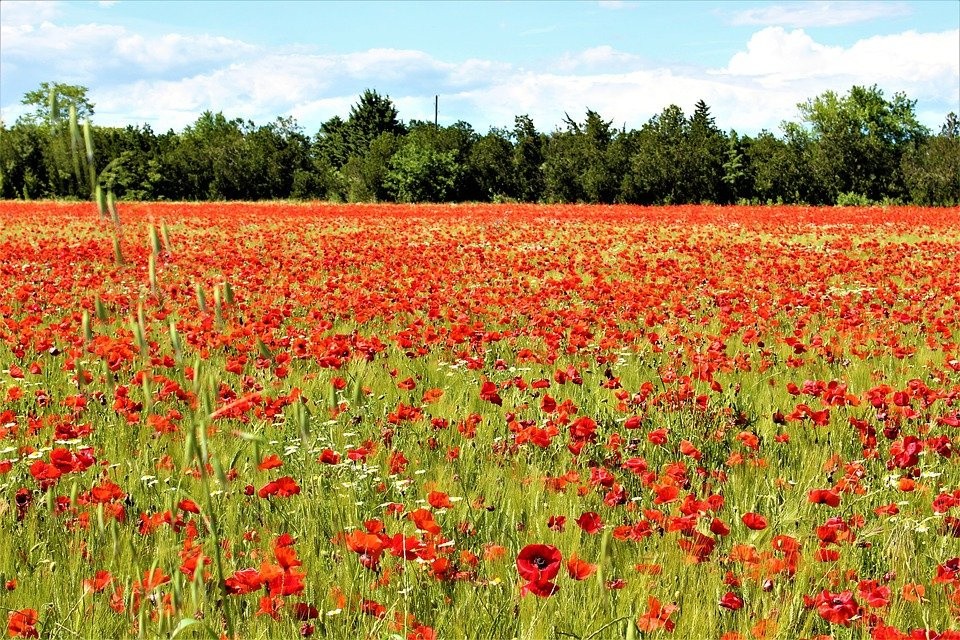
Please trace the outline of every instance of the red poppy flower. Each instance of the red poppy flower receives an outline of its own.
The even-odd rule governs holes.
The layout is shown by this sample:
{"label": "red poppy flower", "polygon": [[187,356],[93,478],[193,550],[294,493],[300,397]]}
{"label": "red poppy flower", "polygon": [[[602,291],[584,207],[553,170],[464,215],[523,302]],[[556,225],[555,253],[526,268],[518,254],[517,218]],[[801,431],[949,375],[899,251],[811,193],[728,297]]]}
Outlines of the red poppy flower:
{"label": "red poppy flower", "polygon": [[654,490],[657,495],[653,502],[657,505],[669,503],[677,499],[679,495],[679,490],[675,485],[669,484],[666,484],[654,487]]}
{"label": "red poppy flower", "polygon": [[105,590],[108,585],[113,581],[113,577],[109,571],[102,570],[98,570],[95,574],[94,578],[83,580],[83,585],[84,591],[92,593],[99,593]]}
{"label": "red poppy flower", "polygon": [[497,385],[490,381],[486,380],[482,383],[480,395],[481,399],[491,403],[497,406],[502,406],[502,400],[499,395]]}
{"label": "red poppy flower", "polygon": [[429,493],[427,500],[431,506],[438,509],[443,508],[453,508],[454,505],[450,499],[448,494],[438,491],[433,491]]}
{"label": "red poppy flower", "polygon": [[200,513],[200,509],[198,505],[192,500],[188,498],[183,498],[178,504],[178,508],[183,511],[198,514]]}
{"label": "red poppy flower", "polygon": [[517,569],[521,577],[532,582],[545,582],[555,577],[561,568],[562,555],[558,548],[551,545],[537,544],[532,544],[524,547],[519,553],[516,560]]}
{"label": "red poppy flower", "polygon": [[9,637],[34,638],[38,638],[39,634],[35,626],[38,620],[38,615],[36,610],[32,609],[21,609],[23,610],[10,611],[8,615],[8,625],[7,629]]}
{"label": "red poppy flower", "polygon": [[284,476],[268,483],[262,487],[258,493],[259,497],[264,498],[274,495],[282,497],[288,497],[299,494],[301,489],[294,479],[289,476]]}
{"label": "red poppy flower", "polygon": [[548,580],[535,580],[522,585],[521,590],[521,595],[524,596],[531,594],[545,598],[553,595],[559,590],[559,586]]}
{"label": "red poppy flower", "polygon": [[756,530],[764,530],[768,525],[766,518],[761,515],[752,512],[748,512],[742,516],[742,521],[749,529]]}
{"label": "red poppy flower", "polygon": [[584,580],[593,574],[597,568],[597,564],[592,564],[573,554],[566,563],[568,575],[575,580]]}
{"label": "red poppy flower", "polygon": [[876,608],[882,608],[890,605],[891,590],[889,586],[881,585],[875,580],[863,580],[858,583],[858,594],[868,606]]}
{"label": "red poppy flower", "polygon": [[325,448],[321,453],[317,461],[324,464],[329,464],[334,465],[339,463],[341,458],[339,454],[328,448]]}
{"label": "red poppy flower", "polygon": [[282,571],[268,581],[269,592],[271,596],[280,596],[297,595],[303,592],[305,587],[304,580],[305,574],[294,570]]}
{"label": "red poppy flower", "polygon": [[417,529],[433,534],[440,534],[442,530],[434,518],[433,514],[427,509],[420,508],[410,512],[409,517],[414,523]]}
{"label": "red poppy flower", "polygon": [[829,622],[845,626],[849,626],[853,617],[857,615],[860,608],[851,591],[846,591],[836,594],[824,590],[814,598],[814,603],[820,616]]}
{"label": "red poppy flower", "polygon": [[280,611],[283,605],[283,598],[271,595],[265,595],[260,598],[260,605],[255,615],[266,615],[276,620],[280,620]]}
{"label": "red poppy flower", "polygon": [[735,611],[743,607],[744,603],[743,599],[734,592],[730,591],[725,594],[720,600],[719,603],[720,607]]}
{"label": "red poppy flower", "polygon": [[314,606],[308,603],[298,602],[293,605],[292,610],[293,616],[300,621],[304,621],[314,619],[319,617],[319,610]]}
{"label": "red poppy flower", "polygon": [[263,459],[258,466],[258,470],[268,470],[282,466],[283,462],[277,454],[270,454]]}
{"label": "red poppy flower", "polygon": [[718,518],[714,517],[711,523],[710,527],[710,531],[716,535],[725,536],[730,533],[730,529],[728,525],[722,520]]}
{"label": "red poppy flower", "polygon": [[936,574],[933,580],[934,584],[955,584],[960,582],[960,557],[954,557],[937,566],[936,569]]}
{"label": "red poppy flower", "polygon": [[598,513],[592,512],[585,512],[575,521],[582,530],[591,535],[598,533],[602,527],[602,520]]}
{"label": "red poppy flower", "polygon": [[353,530],[344,538],[348,549],[358,554],[379,557],[384,549],[384,542],[379,536],[358,530]]}
{"label": "red poppy flower", "polygon": [[260,571],[251,568],[240,570],[236,572],[231,576],[225,579],[225,583],[228,593],[233,594],[241,595],[257,591],[262,585]]}
{"label": "red poppy flower", "polygon": [[151,591],[169,582],[171,578],[160,568],[158,567],[151,570],[144,571],[143,581],[134,581],[134,586],[140,588],[145,592]]}
{"label": "red poppy flower", "polygon": [[840,495],[837,491],[830,489],[813,489],[808,494],[808,501],[814,504],[826,504],[832,507],[837,507],[840,503]]}
{"label": "red poppy flower", "polygon": [[642,632],[652,632],[660,629],[664,629],[669,632],[673,631],[675,624],[670,618],[673,613],[679,608],[676,605],[670,604],[663,605],[656,597],[648,596],[648,610],[640,616],[637,622],[638,629]]}

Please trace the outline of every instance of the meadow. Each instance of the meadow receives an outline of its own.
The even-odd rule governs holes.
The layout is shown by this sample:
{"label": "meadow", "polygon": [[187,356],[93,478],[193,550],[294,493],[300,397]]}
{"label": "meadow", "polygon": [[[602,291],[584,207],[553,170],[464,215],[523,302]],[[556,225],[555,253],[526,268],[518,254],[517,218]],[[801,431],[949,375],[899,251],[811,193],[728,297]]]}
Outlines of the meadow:
{"label": "meadow", "polygon": [[119,225],[100,217],[91,203],[0,202],[0,609],[10,637],[271,638],[475,638],[934,639],[960,638],[960,269],[960,208],[660,207],[537,205],[120,204]]}

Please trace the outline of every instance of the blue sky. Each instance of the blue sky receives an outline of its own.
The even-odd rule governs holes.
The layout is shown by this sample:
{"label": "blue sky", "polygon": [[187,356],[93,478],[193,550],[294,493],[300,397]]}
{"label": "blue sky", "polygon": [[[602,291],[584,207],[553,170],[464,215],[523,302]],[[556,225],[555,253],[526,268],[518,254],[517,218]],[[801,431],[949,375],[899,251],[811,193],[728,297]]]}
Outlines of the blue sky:
{"label": "blue sky", "polygon": [[21,96],[45,80],[87,85],[99,125],[150,124],[155,130],[182,129],[206,109],[262,123],[291,114],[311,135],[332,115],[346,116],[362,90],[370,87],[393,98],[403,119],[433,119],[433,95],[439,94],[441,123],[465,120],[481,133],[493,126],[512,127],[514,115],[529,114],[540,131],[561,126],[565,112],[580,120],[588,107],[619,125],[638,127],[671,103],[690,112],[698,98],[707,101],[720,127],[750,133],[798,118],[796,104],[830,89],[843,93],[855,84],[877,85],[889,96],[900,90],[916,101],[920,120],[936,130],[949,110],[960,112],[960,0],[853,2],[594,2],[261,2],[47,1],[5,0],[0,3],[0,112],[7,123],[22,113]]}

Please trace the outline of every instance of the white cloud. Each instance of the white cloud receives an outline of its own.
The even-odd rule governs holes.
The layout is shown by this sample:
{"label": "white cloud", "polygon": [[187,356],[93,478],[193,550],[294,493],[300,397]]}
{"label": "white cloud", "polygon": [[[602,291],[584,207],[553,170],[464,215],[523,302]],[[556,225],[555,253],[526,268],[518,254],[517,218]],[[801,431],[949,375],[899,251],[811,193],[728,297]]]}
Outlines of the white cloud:
{"label": "white cloud", "polygon": [[132,121],[176,128],[192,123],[205,108],[263,123],[279,115],[293,115],[310,134],[332,115],[346,116],[362,90],[370,87],[390,96],[404,119],[433,119],[433,94],[440,94],[440,122],[467,121],[483,132],[488,124],[511,127],[515,115],[529,114],[540,129],[549,130],[561,124],[566,113],[580,121],[589,107],[618,126],[638,127],[670,104],[678,104],[689,114],[698,99],[706,100],[720,126],[746,132],[776,128],[783,120],[796,118],[796,104],[829,89],[845,91],[854,84],[878,84],[889,95],[902,90],[913,98],[951,103],[958,94],[958,32],[935,34],[908,33],[862,40],[847,48],[822,45],[801,30],[769,29],[759,30],[725,68],[707,71],[650,68],[644,61],[604,45],[566,56],[548,74],[482,59],[451,63],[414,50],[375,49],[344,55],[274,54],[252,58],[178,80],[145,80],[94,93],[99,120],[106,122]]}
{"label": "white cloud", "polygon": [[737,87],[718,79],[678,75],[666,69],[652,69],[619,74],[564,75],[527,73],[505,79],[494,86],[458,96],[461,100],[502,123],[510,125],[514,115],[529,114],[540,129],[548,130],[560,125],[566,114],[578,122],[583,119],[589,107],[618,127],[637,128],[668,105],[677,104],[689,114],[698,100],[703,99],[708,103],[720,126],[742,130],[754,130],[762,126],[775,127],[781,119],[793,113],[796,100],[784,97],[772,102],[766,99],[761,90]]}
{"label": "white cloud", "polygon": [[[960,109],[960,30],[928,33],[909,32],[863,39],[847,47],[823,45],[801,29],[789,30],[779,26],[761,29],[720,69],[654,65],[641,57],[603,45],[556,57],[545,71],[492,60],[448,61],[418,50],[378,48],[344,54],[319,54],[303,47],[271,50],[211,34],[139,33],[117,25],[91,24],[62,27],[52,22],[10,18],[5,11],[0,34],[3,55],[0,65],[5,80],[29,70],[40,77],[88,85],[99,124],[151,124],[155,129],[180,128],[195,121],[204,109],[265,123],[280,115],[293,115],[310,134],[332,115],[346,116],[362,90],[371,88],[391,97],[404,119],[433,119],[433,96],[439,93],[441,123],[465,120],[483,132],[488,125],[512,127],[514,115],[529,114],[540,129],[549,130],[562,123],[565,112],[579,121],[589,107],[619,126],[638,127],[672,103],[689,113],[698,99],[707,101],[719,126],[745,132],[776,128],[782,120],[796,118],[796,104],[830,89],[844,92],[854,84],[879,85],[888,96],[899,90],[918,101],[918,116],[940,112],[929,125],[937,126],[947,111]],[[8,122],[21,113],[17,96],[3,94],[3,118]]]}
{"label": "white cloud", "polygon": [[10,1],[0,2],[0,26],[9,27],[17,27],[27,25],[37,25],[55,18],[59,13],[59,7],[57,2],[40,0],[23,0],[21,1]]}
{"label": "white cloud", "polygon": [[[123,26],[93,23],[62,26],[49,21],[29,22],[11,20],[0,23],[0,39],[4,58],[13,61],[26,61],[32,64],[42,63],[51,65],[54,71],[77,78],[92,77],[103,69],[131,71],[131,66],[139,73],[157,73],[177,68],[227,61],[256,52],[256,48],[246,43],[226,38],[207,35],[189,35],[173,33],[148,35],[131,32]],[[3,2],[3,6],[20,4]]]}
{"label": "white cloud", "polygon": [[568,72],[588,72],[586,71],[609,73],[616,71],[625,71],[643,66],[643,58],[632,54],[621,52],[608,45],[601,45],[572,54],[568,53],[561,57],[556,66],[557,70]]}
{"label": "white cloud", "polygon": [[954,100],[960,95],[960,30],[931,33],[906,32],[894,35],[872,37],[858,41],[849,47],[828,46],[818,43],[802,30],[787,31],[780,27],[770,27],[754,33],[745,50],[734,54],[726,68],[713,72],[716,76],[728,78],[732,82],[742,79],[758,87],[773,90],[800,90],[810,97],[826,88],[848,88],[853,84],[879,85],[894,91],[903,91],[915,99]]}
{"label": "white cloud", "polygon": [[834,27],[873,20],[878,18],[902,16],[910,13],[909,7],[901,2],[819,2],[800,2],[747,9],[732,15],[731,23],[735,25],[755,25],[760,26],[775,25],[793,27]]}

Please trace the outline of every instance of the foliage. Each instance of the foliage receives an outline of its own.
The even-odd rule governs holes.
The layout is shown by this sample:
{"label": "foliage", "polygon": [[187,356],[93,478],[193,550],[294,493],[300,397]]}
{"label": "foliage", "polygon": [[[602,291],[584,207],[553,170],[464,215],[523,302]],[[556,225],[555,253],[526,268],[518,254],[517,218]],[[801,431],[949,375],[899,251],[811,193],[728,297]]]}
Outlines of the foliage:
{"label": "foliage", "polygon": [[401,137],[406,131],[406,127],[398,120],[398,111],[388,96],[382,96],[375,91],[367,89],[361,95],[358,102],[351,109],[348,120],[345,124],[346,134],[346,145],[348,153],[352,155],[362,155],[374,140],[386,132]]}
{"label": "foliage", "polygon": [[891,100],[885,99],[881,90],[876,87],[854,86],[844,97],[828,91],[799,105],[801,117],[810,132],[811,157],[810,166],[814,179],[824,189],[823,198],[829,202],[842,193],[859,193],[873,200],[902,195],[905,190],[900,169],[901,158],[910,146],[921,143],[929,133],[915,118],[915,102],[898,92]]}
{"label": "foliage", "polygon": [[616,134],[609,121],[604,121],[597,112],[588,109],[583,124],[579,123],[566,116],[565,120],[566,130],[555,132],[548,140],[543,168],[545,184],[545,196],[547,200],[557,202],[596,202],[611,203],[615,200],[621,177],[616,173],[619,166],[611,155]]}
{"label": "foliage", "polygon": [[[149,127],[92,127],[100,183],[125,199],[148,200],[322,199],[337,202],[380,202],[392,200],[498,201],[666,204],[743,202],[833,204],[858,196],[857,202],[912,202],[942,206],[960,202],[960,153],[955,115],[936,136],[917,123],[914,101],[899,92],[889,99],[876,87],[853,86],[844,96],[830,90],[799,105],[800,120],[783,123],[778,135],[765,130],[752,137],[720,130],[706,101],[697,101],[689,117],[679,105],[669,105],[636,130],[620,127],[589,108],[581,121],[567,116],[561,128],[549,133],[538,131],[529,115],[516,116],[512,130],[493,128],[481,136],[465,121],[439,126],[432,122],[402,121],[392,99],[367,88],[345,116],[333,116],[309,137],[290,116],[262,126],[208,111],[181,132],[154,133]],[[78,180],[67,116],[72,104],[81,119],[94,111],[85,87],[45,82],[23,98],[36,109],[10,126],[0,125],[0,195],[9,198],[87,197],[86,180]]]}
{"label": "foliage", "polygon": [[76,117],[80,122],[89,118],[94,114],[94,105],[87,97],[87,88],[79,85],[72,85],[56,82],[42,82],[37,89],[27,92],[21,100],[21,104],[34,107],[34,111],[24,116],[24,120],[29,123],[50,125],[68,120],[71,106],[76,109]]}
{"label": "foliage", "polygon": [[681,146],[682,171],[681,179],[687,190],[686,202],[728,202],[732,200],[727,193],[729,183],[725,182],[726,172],[724,165],[730,153],[728,139],[717,126],[708,106],[703,100],[699,100],[696,104],[687,126],[684,142]]}
{"label": "foliage", "polygon": [[527,115],[515,116],[513,133],[514,145],[513,165],[516,184],[516,197],[522,201],[535,202],[542,200],[545,188],[543,171],[544,151],[547,136],[537,131],[531,118]]}
{"label": "foliage", "polygon": [[446,200],[455,190],[460,174],[460,167],[452,150],[443,151],[413,139],[406,140],[390,161],[386,181],[388,187],[398,202],[441,202]]}
{"label": "foliage", "polygon": [[952,111],[948,116],[938,135],[927,138],[918,144],[909,146],[904,153],[901,163],[906,188],[912,201],[924,205],[960,205],[960,120]]}
{"label": "foliage", "polygon": [[380,201],[389,198],[388,183],[389,163],[396,152],[401,140],[394,134],[390,132],[384,132],[374,139],[362,155],[352,155],[341,173],[346,184],[348,202]]}
{"label": "foliage", "polygon": [[688,122],[681,108],[676,105],[670,105],[643,125],[639,133],[636,153],[631,160],[629,182],[630,188],[626,201],[644,204],[677,204],[689,201],[687,186],[683,181],[684,167],[683,151],[688,130]]}
{"label": "foliage", "polygon": [[502,130],[492,130],[485,135],[478,137],[471,147],[466,165],[471,174],[471,181],[476,186],[475,199],[491,201],[499,197],[514,197],[517,192],[517,177],[514,173],[513,160],[514,148],[509,138],[509,133]]}

